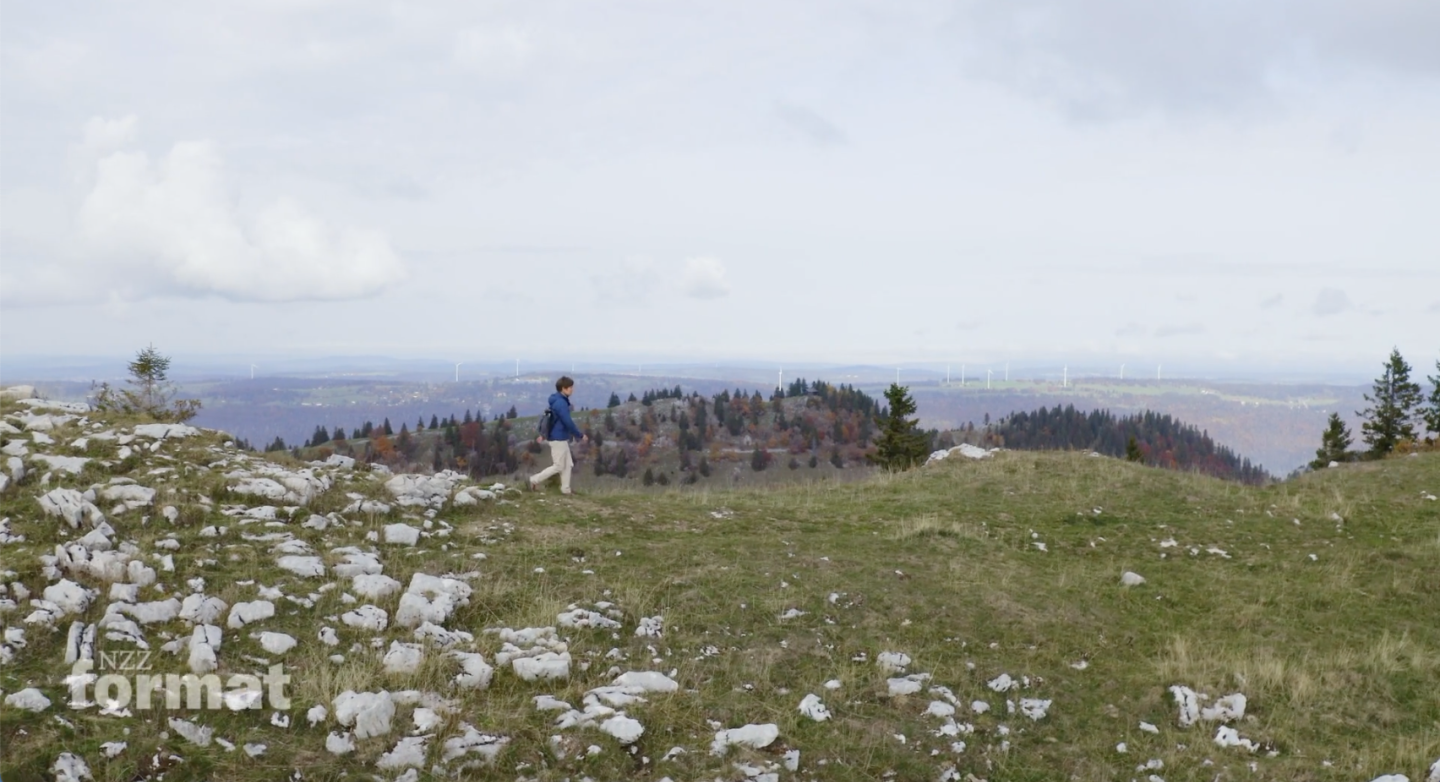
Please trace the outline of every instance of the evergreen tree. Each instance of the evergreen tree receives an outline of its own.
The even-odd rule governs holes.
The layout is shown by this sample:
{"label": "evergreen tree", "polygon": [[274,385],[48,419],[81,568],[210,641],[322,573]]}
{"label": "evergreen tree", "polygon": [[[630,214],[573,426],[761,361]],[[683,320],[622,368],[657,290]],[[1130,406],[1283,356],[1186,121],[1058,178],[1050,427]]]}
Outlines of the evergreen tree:
{"label": "evergreen tree", "polygon": [[373,433],[374,427],[372,423],[367,420],[363,425],[360,432],[360,437],[363,439],[369,439]]}
{"label": "evergreen tree", "polygon": [[709,477],[711,474],[711,469],[707,457],[701,456],[697,470],[700,475],[704,477]]}
{"label": "evergreen tree", "polygon": [[394,432],[389,421],[387,416],[387,418],[385,418],[381,427],[380,428],[383,433],[387,436],[392,436]]}
{"label": "evergreen tree", "polygon": [[1139,463],[1144,461],[1143,453],[1135,436],[1131,435],[1128,439],[1126,450],[1126,461]]}
{"label": "evergreen tree", "polygon": [[1316,452],[1316,459],[1311,462],[1309,466],[1313,469],[1322,469],[1326,467],[1332,462],[1344,462],[1349,460],[1350,456],[1348,449],[1352,442],[1352,437],[1345,424],[1337,413],[1332,412],[1329,418],[1328,426],[1322,437],[1322,445]]}
{"label": "evergreen tree", "polygon": [[337,426],[331,439],[335,441],[343,441],[347,439],[345,428]]}
{"label": "evergreen tree", "polygon": [[647,467],[642,478],[642,484],[647,487],[653,485],[655,481],[655,477],[651,468]]}
{"label": "evergreen tree", "polygon": [[627,401],[630,402],[635,402],[638,400],[637,399],[633,393],[633,392],[629,394]]}
{"label": "evergreen tree", "polygon": [[751,462],[752,470],[757,472],[762,471],[768,466],[769,458],[769,454],[763,449],[757,448],[752,451]]}
{"label": "evergreen tree", "polygon": [[617,393],[613,392],[612,393],[607,404],[608,408],[618,407],[622,403]]}
{"label": "evergreen tree", "polygon": [[918,429],[918,419],[910,418],[916,411],[915,403],[908,393],[908,388],[892,383],[885,393],[889,408],[877,445],[879,450],[873,458],[878,465],[891,470],[904,470],[923,462],[926,458],[927,438],[924,432]]}
{"label": "evergreen tree", "polygon": [[440,427],[440,423],[438,417],[432,413],[432,417],[429,424],[429,429],[434,430]]}
{"label": "evergreen tree", "polygon": [[1411,418],[1422,398],[1419,385],[1410,381],[1409,376],[1411,368],[1396,349],[1392,349],[1392,354],[1385,364],[1382,376],[1373,383],[1373,398],[1369,393],[1363,398],[1372,405],[1360,414],[1365,420],[1362,425],[1363,439],[1370,448],[1371,457],[1382,457],[1394,450],[1401,441],[1414,439],[1415,434]]}
{"label": "evergreen tree", "polygon": [[329,441],[330,438],[328,433],[323,425],[318,425],[308,445],[311,446],[318,446]]}
{"label": "evergreen tree", "polygon": [[662,472],[656,478],[656,483],[662,486],[666,486],[671,482],[666,473]]}
{"label": "evergreen tree", "polygon": [[471,412],[468,408],[464,414],[462,424],[469,424],[475,420],[472,416]]}
{"label": "evergreen tree", "polygon": [[422,415],[421,417],[417,417],[417,425],[414,430],[417,432],[425,430],[425,423]]}
{"label": "evergreen tree", "polygon": [[287,451],[287,446],[282,438],[278,434],[275,440],[264,450],[267,452]]}
{"label": "evergreen tree", "polygon": [[518,417],[518,412],[515,406],[513,404],[506,413],[506,419],[514,419]]}
{"label": "evergreen tree", "polygon": [[1431,394],[1428,399],[1428,406],[1422,412],[1421,416],[1426,425],[1428,432],[1440,435],[1440,360],[1436,360],[1437,376],[1426,376],[1432,386]]}

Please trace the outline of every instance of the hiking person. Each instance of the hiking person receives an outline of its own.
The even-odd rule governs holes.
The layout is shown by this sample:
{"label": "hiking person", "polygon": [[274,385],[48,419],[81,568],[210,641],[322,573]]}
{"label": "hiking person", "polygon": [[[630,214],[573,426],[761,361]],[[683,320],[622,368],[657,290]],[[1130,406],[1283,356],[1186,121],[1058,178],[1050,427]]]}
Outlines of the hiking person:
{"label": "hiking person", "polygon": [[571,478],[574,462],[570,448],[570,439],[577,439],[581,442],[587,442],[588,438],[572,420],[570,397],[574,389],[574,381],[566,375],[556,381],[556,392],[549,397],[547,415],[551,421],[547,431],[542,431],[537,438],[537,442],[549,442],[553,465],[528,479],[529,487],[532,491],[539,491],[539,484],[559,473],[562,494],[571,494]]}

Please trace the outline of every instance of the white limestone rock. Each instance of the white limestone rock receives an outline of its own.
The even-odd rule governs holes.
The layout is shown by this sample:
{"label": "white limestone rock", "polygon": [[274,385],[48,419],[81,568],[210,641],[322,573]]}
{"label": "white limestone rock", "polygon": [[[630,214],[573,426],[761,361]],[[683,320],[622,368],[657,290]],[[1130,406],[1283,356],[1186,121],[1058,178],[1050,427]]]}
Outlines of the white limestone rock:
{"label": "white limestone rock", "polygon": [[376,767],[382,770],[395,770],[405,768],[418,768],[424,765],[426,753],[426,736],[413,736],[400,739],[393,749],[381,755],[376,763]]}
{"label": "white limestone rock", "polygon": [[254,622],[273,617],[275,613],[274,604],[268,600],[235,603],[231,608],[227,622],[227,626],[233,629],[238,629]]}
{"label": "white limestone rock", "polygon": [[388,624],[388,615],[384,610],[372,605],[367,604],[341,615],[341,622],[351,627],[379,632],[384,630]]}
{"label": "white limestone rock", "polygon": [[393,641],[383,659],[384,670],[388,673],[395,674],[409,674],[418,670],[423,661],[423,647],[419,644],[404,643],[397,641]]}
{"label": "white limestone rock", "polygon": [[298,576],[306,578],[320,577],[324,575],[325,569],[323,562],[319,556],[304,556],[290,555],[277,558],[277,565],[281,568]]}
{"label": "white limestone rock", "polygon": [[203,727],[189,721],[172,717],[168,719],[168,724],[172,730],[191,743],[201,747],[209,746],[213,738],[213,728]]}
{"label": "white limestone rock", "polygon": [[361,574],[354,578],[352,584],[352,590],[361,597],[372,600],[377,600],[398,593],[403,585],[398,581],[382,574]]}
{"label": "white limestone rock", "polygon": [[56,782],[80,782],[93,781],[94,778],[88,765],[82,757],[68,752],[62,752],[50,770],[54,777]]}
{"label": "white limestone rock", "polygon": [[333,700],[333,712],[337,721],[342,725],[348,727],[353,726],[355,738],[363,739],[388,734],[391,728],[391,723],[395,710],[395,704],[388,691],[372,692],[356,692],[347,689]]}
{"label": "white limestone rock", "polygon": [[461,666],[461,672],[455,676],[453,680],[456,685],[464,689],[487,689],[493,678],[494,668],[487,663],[483,655],[477,652],[457,651],[449,651],[447,655],[456,660]]}
{"label": "white limestone rock", "polygon": [[273,655],[279,655],[283,654],[296,646],[298,642],[294,637],[284,633],[265,631],[260,634],[260,644],[265,651]]}
{"label": "white limestone rock", "polygon": [[32,687],[24,689],[8,695],[4,699],[5,705],[10,707],[32,712],[39,712],[47,710],[51,705],[51,701],[38,689]]}
{"label": "white limestone rock", "polygon": [[731,746],[740,746],[756,749],[765,749],[779,737],[778,725],[770,724],[750,724],[737,728],[717,731],[711,747],[712,754],[719,756],[725,755]]}

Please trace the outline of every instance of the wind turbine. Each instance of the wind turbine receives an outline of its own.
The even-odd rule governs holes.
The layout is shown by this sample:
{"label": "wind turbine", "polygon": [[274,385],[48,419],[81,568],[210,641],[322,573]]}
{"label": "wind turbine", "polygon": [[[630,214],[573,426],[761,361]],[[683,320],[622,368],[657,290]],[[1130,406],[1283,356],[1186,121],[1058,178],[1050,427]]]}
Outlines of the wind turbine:
{"label": "wind turbine", "polygon": [[1157,364],[1157,381],[1161,379],[1161,367],[1162,365]]}
{"label": "wind turbine", "polygon": [[454,379],[458,384],[458,371],[459,367],[464,363],[462,362],[456,362],[454,366],[455,368],[455,375]]}
{"label": "wind turbine", "polygon": [[988,391],[991,387],[991,378],[993,374],[993,370],[987,369],[986,387]]}
{"label": "wind turbine", "polygon": [[518,357],[515,362],[515,376],[518,380],[519,376],[519,368],[520,362]]}
{"label": "wind turbine", "polygon": [[1120,380],[1124,380],[1124,374],[1125,364],[1122,363],[1120,366]]}
{"label": "wind turbine", "polygon": [[1068,364],[1062,368],[1062,388],[1068,388]]}
{"label": "wind turbine", "polygon": [[1009,375],[1009,366],[1008,361],[1005,366],[1005,370],[1004,377],[1005,382],[1008,383]]}
{"label": "wind turbine", "polygon": [[255,374],[256,365],[252,364],[250,366],[250,376],[253,381]]}
{"label": "wind turbine", "polygon": [[895,383],[898,387],[900,380],[900,370],[899,366],[896,369],[896,379]]}
{"label": "wind turbine", "polygon": [[966,366],[962,363],[962,369],[961,386],[964,387],[966,383]]}

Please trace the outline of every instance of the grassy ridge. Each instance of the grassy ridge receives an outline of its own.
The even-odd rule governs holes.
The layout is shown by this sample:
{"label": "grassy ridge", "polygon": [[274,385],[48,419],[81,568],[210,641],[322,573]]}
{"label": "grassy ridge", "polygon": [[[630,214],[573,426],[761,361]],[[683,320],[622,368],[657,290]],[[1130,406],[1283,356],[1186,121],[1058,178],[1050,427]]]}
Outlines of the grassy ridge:
{"label": "grassy ridge", "polygon": [[[1423,497],[1440,491],[1440,454],[1351,466],[1260,489],[1075,454],[1006,452],[981,462],[953,460],[916,472],[853,483],[726,491],[512,495],[509,502],[440,512],[456,532],[412,549],[380,544],[386,574],[406,583],[411,573],[480,570],[474,597],[446,625],[473,631],[488,658],[499,646],[484,627],[552,625],[568,604],[612,600],[627,613],[623,629],[567,631],[577,665],[565,684],[525,683],[503,670],[483,693],[450,691],[451,668],[435,653],[415,675],[386,676],[363,634],[339,625],[346,662],[336,666],[314,636],[323,616],[347,611],[338,588],[324,593],[313,611],[278,601],[279,614],[257,628],[292,633],[301,644],[283,657],[298,681],[289,728],[269,725],[267,712],[187,715],[233,741],[269,744],[259,759],[163,737],[163,711],[123,721],[64,708],[62,630],[30,632],[28,648],[0,676],[5,693],[37,685],[57,703],[47,714],[0,711],[3,779],[37,779],[61,748],[84,754],[100,780],[131,780],[161,746],[185,759],[166,779],[273,780],[302,767],[306,780],[357,778],[408,729],[408,706],[397,712],[394,732],[341,759],[324,752],[324,735],[336,725],[306,726],[303,711],[345,689],[436,689],[461,704],[430,743],[431,762],[461,720],[512,739],[492,773],[496,779],[740,778],[732,762],[778,763],[780,749],[800,749],[799,779],[936,779],[947,766],[986,780],[1126,778],[1352,780],[1401,771],[1419,780],[1440,750],[1440,504]],[[229,603],[256,598],[248,579],[304,595],[333,577],[304,581],[274,568],[265,544],[196,538],[198,528],[224,519],[190,502],[198,491],[231,502],[215,473],[196,470],[165,483],[158,503],[184,503],[180,525],[139,525],[137,512],[110,521],[143,549],[172,534],[184,544],[167,586],[201,575]],[[578,706],[585,690],[610,682],[610,667],[674,672],[682,690],[628,710],[647,728],[633,755],[596,730],[555,730],[553,712],[536,712],[531,697],[547,693]],[[1242,691],[1250,700],[1239,734],[1276,749],[1275,757],[1215,746],[1213,723],[1180,729],[1166,688],[1177,683],[1214,696]],[[975,733],[941,738],[926,693],[892,698],[874,658],[884,650],[903,652],[962,702],[988,701],[989,714],[956,713]],[[56,522],[39,517],[34,483],[9,489],[0,510],[28,541],[1,548],[6,564],[36,595],[45,584],[35,557],[54,548]],[[771,750],[711,757],[712,721],[726,727],[774,721],[781,737]],[[336,545],[367,545],[363,534],[401,519],[398,511],[338,531],[285,528],[333,563]],[[315,502],[321,512],[345,505],[345,490],[382,498],[379,484],[356,477]],[[221,667],[245,654],[267,657],[247,631],[227,631]],[[834,718],[817,724],[795,709],[805,693],[820,694]],[[1005,700],[1052,699],[1040,722],[1007,712]],[[1029,678],[1030,687],[1001,696],[985,686],[1002,673]],[[665,616],[663,639],[634,637],[639,616]],[[100,759],[99,743],[124,738],[131,747],[113,762]],[[1140,588],[1120,587],[1126,569],[1148,579]],[[171,457],[200,462],[199,442]],[[1151,758],[1164,761],[1163,771],[1135,772]],[[380,638],[412,640],[393,625]],[[148,463],[130,473],[145,484]],[[662,762],[675,745],[688,751]],[[25,610],[3,616],[17,625]]]}

